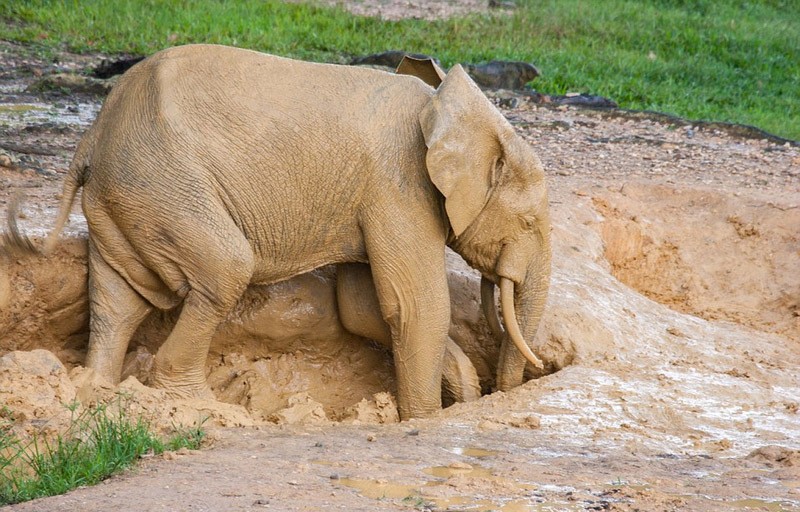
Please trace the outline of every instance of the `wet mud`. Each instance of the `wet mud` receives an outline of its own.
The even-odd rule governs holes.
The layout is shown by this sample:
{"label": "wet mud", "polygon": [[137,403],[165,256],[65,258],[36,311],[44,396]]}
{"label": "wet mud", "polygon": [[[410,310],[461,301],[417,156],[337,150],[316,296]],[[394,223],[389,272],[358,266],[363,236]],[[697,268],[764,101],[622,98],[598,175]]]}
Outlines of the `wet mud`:
{"label": "wet mud", "polygon": [[[24,434],[60,431],[71,417],[64,405],[78,401],[84,405],[126,396],[126,406],[163,429],[203,421],[211,429],[215,447],[202,453],[173,455],[171,460],[148,460],[136,474],[114,478],[100,489],[81,489],[66,496],[10,507],[14,510],[60,510],[174,506],[213,509],[485,510],[800,510],[800,310],[800,149],[764,141],[740,139],[711,131],[691,130],[640,119],[604,118],[601,113],[523,104],[503,112],[540,154],[548,172],[553,223],[553,272],[549,302],[537,340],[546,369],[527,368],[528,383],[507,393],[491,393],[498,349],[480,313],[479,275],[452,256],[448,262],[453,316],[450,334],[474,367],[485,396],[474,402],[456,403],[430,419],[398,423],[391,354],[377,343],[346,331],[339,317],[333,266],[270,286],[252,287],[216,334],[206,368],[217,401],[177,400],[147,386],[151,359],[175,319],[176,312],[156,312],[139,328],[130,346],[121,385],[112,388],[83,367],[88,333],[85,224],[77,206],[63,240],[50,258],[6,259],[0,271],[0,398],[3,426]],[[55,215],[62,176],[85,122],[23,119],[0,106],[0,128],[8,165],[0,166],[0,202],[3,209],[14,192],[24,189],[28,197],[19,223],[38,237],[47,232]],[[48,103],[47,97],[12,91],[8,105]],[[621,134],[638,137],[635,143],[617,142]],[[153,490],[152,497],[140,496],[143,485]],[[204,492],[189,491],[199,481]]]}

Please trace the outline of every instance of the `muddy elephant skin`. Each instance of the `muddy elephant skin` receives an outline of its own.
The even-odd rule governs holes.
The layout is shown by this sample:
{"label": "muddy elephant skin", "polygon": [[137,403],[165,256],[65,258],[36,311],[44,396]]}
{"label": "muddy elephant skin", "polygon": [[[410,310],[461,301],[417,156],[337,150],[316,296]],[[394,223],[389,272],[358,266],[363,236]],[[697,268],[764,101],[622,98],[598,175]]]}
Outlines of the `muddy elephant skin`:
{"label": "muddy elephant skin", "polygon": [[[544,173],[536,155],[458,65],[448,72],[436,90],[416,77],[360,68],[302,62],[224,46],[191,45],[166,49],[137,64],[121,77],[78,147],[68,173],[56,227],[45,242],[43,253],[55,244],[79,187],[83,187],[82,204],[89,228],[90,339],[86,365],[106,379],[117,382],[131,335],[151,310],[183,306],[176,325],[156,354],[152,383],[178,396],[208,395],[203,366],[214,331],[250,284],[274,283],[334,262],[369,262],[383,318],[389,326],[397,376],[399,409],[402,419],[430,415],[441,407],[441,379],[450,315],[444,249],[448,244],[491,283],[499,284],[506,328],[497,378],[500,389],[520,384],[526,359],[539,363],[523,339],[534,340],[549,284],[550,230]],[[16,225],[11,205],[5,251],[38,251]]]}

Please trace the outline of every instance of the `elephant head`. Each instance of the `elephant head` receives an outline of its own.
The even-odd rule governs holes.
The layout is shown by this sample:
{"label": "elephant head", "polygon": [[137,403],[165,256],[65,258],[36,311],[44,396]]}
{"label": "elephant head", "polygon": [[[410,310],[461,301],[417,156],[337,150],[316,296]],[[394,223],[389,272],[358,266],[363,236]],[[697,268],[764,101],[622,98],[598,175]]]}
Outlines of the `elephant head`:
{"label": "elephant head", "polygon": [[[450,226],[448,244],[483,275],[482,296],[487,319],[503,336],[496,386],[504,391],[522,383],[526,359],[541,369],[542,363],[533,353],[533,342],[543,311],[549,286],[551,257],[549,212],[545,178],[541,163],[529,144],[516,134],[512,126],[488,100],[460,66],[456,65],[448,73],[436,90],[429,104],[420,112],[419,119],[427,148],[426,163],[431,180],[444,197],[444,206]],[[507,333],[502,333],[494,305],[494,287],[498,283],[501,291],[501,307]]]}

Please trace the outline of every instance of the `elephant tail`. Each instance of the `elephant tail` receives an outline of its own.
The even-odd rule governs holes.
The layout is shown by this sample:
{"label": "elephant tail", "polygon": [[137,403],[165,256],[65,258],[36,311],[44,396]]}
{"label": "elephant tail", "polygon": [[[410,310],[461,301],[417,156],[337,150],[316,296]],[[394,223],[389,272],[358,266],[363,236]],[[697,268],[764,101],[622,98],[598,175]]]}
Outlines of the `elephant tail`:
{"label": "elephant tail", "polygon": [[78,153],[72,161],[64,182],[61,201],[55,225],[53,229],[48,235],[40,248],[30,239],[28,235],[20,230],[17,221],[24,195],[20,193],[13,195],[8,206],[6,231],[3,235],[0,245],[0,254],[20,256],[27,255],[47,255],[52,252],[58,242],[59,236],[68,220],[77,191],[82,187],[86,171],[88,170],[88,159],[82,155],[79,147]]}

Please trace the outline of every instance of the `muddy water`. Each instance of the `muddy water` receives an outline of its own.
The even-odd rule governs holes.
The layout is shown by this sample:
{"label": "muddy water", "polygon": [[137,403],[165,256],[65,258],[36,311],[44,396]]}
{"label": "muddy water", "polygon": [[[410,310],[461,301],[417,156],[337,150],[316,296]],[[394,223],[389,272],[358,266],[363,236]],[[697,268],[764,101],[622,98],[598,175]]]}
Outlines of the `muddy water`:
{"label": "muddy water", "polygon": [[95,118],[99,110],[99,104],[95,102],[50,103],[31,102],[27,103],[8,103],[0,102],[0,128],[6,128],[13,129],[35,125],[40,125],[48,123],[58,125],[70,125],[78,127],[88,127]]}

